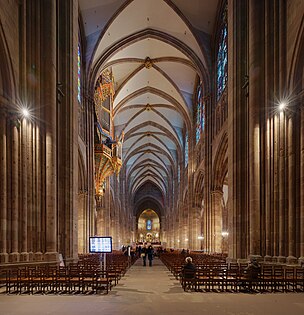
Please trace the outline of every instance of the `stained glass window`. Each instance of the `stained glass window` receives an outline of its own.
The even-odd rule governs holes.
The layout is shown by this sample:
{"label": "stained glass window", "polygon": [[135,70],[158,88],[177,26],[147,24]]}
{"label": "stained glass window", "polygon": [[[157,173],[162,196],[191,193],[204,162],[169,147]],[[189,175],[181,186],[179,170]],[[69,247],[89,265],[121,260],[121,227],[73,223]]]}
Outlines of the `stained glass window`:
{"label": "stained glass window", "polygon": [[197,104],[196,123],[196,144],[200,139],[201,133],[203,132],[205,123],[205,106],[203,97],[202,93],[202,84],[200,83],[198,87],[197,98]]}
{"label": "stained glass window", "polygon": [[78,67],[78,92],[77,97],[80,104],[81,102],[81,59],[80,44],[78,44],[78,65],[77,63]]}
{"label": "stained glass window", "polygon": [[228,33],[227,26],[227,8],[226,8],[223,13],[222,22],[222,26],[220,32],[218,48],[217,57],[217,101],[219,100],[222,94],[225,89],[227,82],[227,74],[228,70],[227,68],[228,60],[227,51],[228,53],[227,44],[227,31]]}
{"label": "stained glass window", "polygon": [[151,230],[152,228],[152,222],[149,218],[146,222],[146,228],[147,230]]}
{"label": "stained glass window", "polygon": [[188,164],[188,152],[189,148],[188,143],[188,133],[187,131],[185,138],[185,168]]}

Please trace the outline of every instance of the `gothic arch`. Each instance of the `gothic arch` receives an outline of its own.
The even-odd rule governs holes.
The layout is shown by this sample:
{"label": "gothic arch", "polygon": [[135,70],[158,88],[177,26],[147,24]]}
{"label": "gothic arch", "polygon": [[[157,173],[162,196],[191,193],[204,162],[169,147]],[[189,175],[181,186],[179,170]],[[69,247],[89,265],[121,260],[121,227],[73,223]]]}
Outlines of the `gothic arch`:
{"label": "gothic arch", "polygon": [[290,84],[289,90],[295,93],[303,91],[304,85],[303,75],[304,63],[303,55],[304,53],[304,17],[303,15],[302,19],[296,38],[295,48],[293,52],[290,72],[289,75],[289,79],[288,81]]}
{"label": "gothic arch", "polygon": [[0,21],[0,58],[1,62],[0,71],[0,94],[1,102],[7,103],[8,105],[12,103],[14,104],[16,100],[15,79],[14,79],[12,63],[8,47],[3,28]]}

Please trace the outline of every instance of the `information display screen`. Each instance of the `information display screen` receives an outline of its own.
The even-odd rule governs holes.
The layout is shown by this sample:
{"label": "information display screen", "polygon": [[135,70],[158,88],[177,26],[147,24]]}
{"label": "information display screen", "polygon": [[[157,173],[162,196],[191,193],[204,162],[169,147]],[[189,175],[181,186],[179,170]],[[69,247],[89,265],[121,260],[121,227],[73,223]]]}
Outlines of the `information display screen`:
{"label": "information display screen", "polygon": [[92,253],[111,253],[112,251],[112,237],[90,237],[89,240],[89,252]]}

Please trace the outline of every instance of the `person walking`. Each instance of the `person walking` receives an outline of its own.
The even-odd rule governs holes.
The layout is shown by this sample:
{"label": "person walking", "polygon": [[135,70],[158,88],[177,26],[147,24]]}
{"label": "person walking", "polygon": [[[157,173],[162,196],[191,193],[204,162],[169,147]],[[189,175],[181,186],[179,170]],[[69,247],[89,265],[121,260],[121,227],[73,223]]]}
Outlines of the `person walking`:
{"label": "person walking", "polygon": [[147,250],[147,252],[149,263],[150,268],[152,265],[153,257],[154,253],[154,249],[153,249],[152,245],[150,245]]}
{"label": "person walking", "polygon": [[141,256],[143,259],[143,266],[146,266],[147,250],[146,246],[145,244],[141,250]]}

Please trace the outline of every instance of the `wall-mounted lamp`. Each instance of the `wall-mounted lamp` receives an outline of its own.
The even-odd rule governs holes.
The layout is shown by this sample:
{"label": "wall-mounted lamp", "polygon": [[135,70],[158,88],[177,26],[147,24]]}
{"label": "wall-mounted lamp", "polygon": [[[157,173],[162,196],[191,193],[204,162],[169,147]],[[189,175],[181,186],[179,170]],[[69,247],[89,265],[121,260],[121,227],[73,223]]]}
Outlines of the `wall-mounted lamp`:
{"label": "wall-mounted lamp", "polygon": [[230,234],[226,231],[223,231],[222,234],[223,237],[226,237]]}
{"label": "wall-mounted lamp", "polygon": [[203,240],[204,238],[204,236],[198,236],[199,241],[200,240]]}
{"label": "wall-mounted lamp", "polygon": [[280,111],[284,111],[286,107],[286,103],[285,102],[281,102],[280,104],[279,102],[279,108],[278,106],[279,110]]}
{"label": "wall-mounted lamp", "polygon": [[27,108],[22,108],[21,111],[22,115],[24,118],[28,118],[30,115],[30,114]]}

